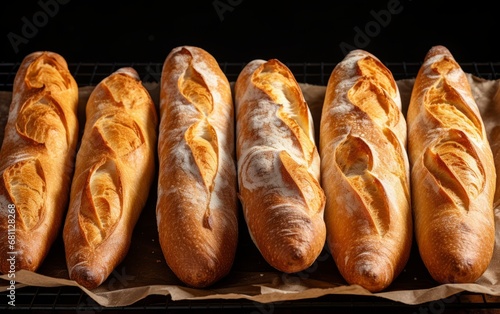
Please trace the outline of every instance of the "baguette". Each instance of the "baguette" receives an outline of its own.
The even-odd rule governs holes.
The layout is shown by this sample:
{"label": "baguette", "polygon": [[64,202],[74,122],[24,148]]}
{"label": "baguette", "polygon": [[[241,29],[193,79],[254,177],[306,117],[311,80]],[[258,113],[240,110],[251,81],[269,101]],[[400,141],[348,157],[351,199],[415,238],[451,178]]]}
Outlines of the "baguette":
{"label": "baguette", "polygon": [[181,281],[188,286],[200,288],[210,286],[224,277],[230,272],[235,256],[238,239],[238,207],[234,142],[234,110],[230,84],[213,56],[201,48],[189,46],[180,46],[171,51],[164,62],[162,71],[160,95],[160,125],[158,150],[159,160],[158,198],[156,211],[160,244],[168,266]]}
{"label": "baguette", "polygon": [[131,68],[121,68],[102,80],[93,90],[88,100],[86,108],[86,121],[80,147],[77,153],[75,171],[71,188],[70,204],[63,230],[63,236],[67,266],[70,278],[88,289],[93,289],[101,284],[124,258],[130,245],[133,229],[148,197],[155,170],[157,113],[153,102],[147,90],[143,87],[135,70]]}
{"label": "baguette", "polygon": [[460,66],[446,47],[434,46],[429,50],[417,75],[411,96],[407,117],[409,137],[408,148],[411,166],[412,193],[416,240],[423,261],[432,277],[439,283],[464,283],[476,281],[484,272],[491,261],[495,240],[493,201],[495,190],[496,175],[492,153],[481,116],[472,94],[468,80]]}
{"label": "baguette", "polygon": [[[74,168],[74,160],[78,137],[77,109],[78,105],[78,86],[68,69],[67,64],[62,56],[53,52],[41,51],[28,54],[21,63],[15,78],[8,120],[5,128],[4,139],[0,155],[0,232],[2,239],[0,246],[0,271],[5,274],[12,269],[7,258],[15,251],[15,270],[37,271],[48,253],[51,246],[60,231],[69,196],[69,187]],[[12,242],[7,240],[8,234],[16,237]]]}
{"label": "baguette", "polygon": [[[489,140],[494,158],[496,174],[495,192],[493,204],[493,208],[496,208],[500,206],[500,125],[495,125],[491,130],[489,134]],[[497,100],[496,104],[500,105],[500,100]],[[496,95],[500,96],[498,92]]]}
{"label": "baguette", "polygon": [[251,238],[266,261],[276,269],[286,273],[299,272],[312,265],[324,247],[326,232],[323,218],[325,197],[319,182],[320,178],[320,159],[315,144],[313,122],[310,111],[299,86],[292,73],[284,64],[274,58],[268,61],[255,60],[247,64],[239,75],[234,87],[235,93],[237,136],[237,158],[239,193],[244,215]]}
{"label": "baguette", "polygon": [[409,163],[406,150],[407,134],[406,122],[401,109],[401,101],[398,87],[389,69],[377,58],[369,52],[357,49],[350,52],[333,70],[328,82],[320,124],[320,147],[322,182],[326,196],[325,220],[327,228],[327,242],[335,262],[341,274],[349,284],[357,284],[372,292],[380,291],[388,287],[403,269],[408,260],[411,248],[413,231],[410,195]]}

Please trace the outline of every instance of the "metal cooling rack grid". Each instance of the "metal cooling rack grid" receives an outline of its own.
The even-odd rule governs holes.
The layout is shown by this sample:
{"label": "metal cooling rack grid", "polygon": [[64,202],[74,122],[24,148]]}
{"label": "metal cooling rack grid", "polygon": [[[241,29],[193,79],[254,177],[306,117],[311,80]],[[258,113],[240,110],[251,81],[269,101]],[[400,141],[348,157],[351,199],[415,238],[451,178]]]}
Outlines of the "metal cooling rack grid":
{"label": "metal cooling rack grid", "polygon": [[[176,311],[180,313],[199,311],[206,313],[210,310],[220,313],[237,310],[241,313],[271,313],[276,314],[302,310],[311,314],[329,311],[355,311],[364,312],[372,310],[396,311],[400,313],[443,313],[453,311],[475,310],[473,311],[483,310],[487,311],[500,308],[500,297],[490,296],[474,293],[461,293],[448,298],[417,305],[409,305],[375,297],[348,295],[329,295],[313,299],[280,302],[267,304],[262,304],[243,299],[231,300],[189,300],[173,301],[169,296],[151,295],[128,306],[114,307],[102,307],[88,296],[80,289],[76,287],[24,287],[16,290],[16,305],[15,310],[27,310],[39,313],[50,311],[60,313],[65,311],[69,312],[86,313],[136,311]],[[5,302],[0,302],[0,310],[13,309]],[[9,300],[3,291],[0,295],[0,300]]]}

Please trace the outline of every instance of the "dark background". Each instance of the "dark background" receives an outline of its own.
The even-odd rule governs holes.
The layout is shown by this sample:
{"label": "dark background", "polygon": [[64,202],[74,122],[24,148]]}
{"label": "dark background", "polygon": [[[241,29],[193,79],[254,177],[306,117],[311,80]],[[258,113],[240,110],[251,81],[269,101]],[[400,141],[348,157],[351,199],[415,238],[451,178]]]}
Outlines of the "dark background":
{"label": "dark background", "polygon": [[204,48],[222,62],[247,62],[256,58],[277,58],[284,62],[339,62],[345,55],[346,49],[361,48],[371,52],[385,62],[420,62],[430,47],[438,44],[447,46],[459,62],[481,62],[500,61],[500,51],[498,47],[500,26],[497,10],[492,7],[493,2],[420,1],[416,0],[354,1],[272,1],[250,0],[156,1],[35,0],[31,1],[2,1],[0,8],[0,62],[17,62],[30,52],[38,50],[50,50],[60,53],[70,62],[163,62],[169,51],[176,46],[188,44]]}
{"label": "dark background", "polygon": [[[494,2],[471,1],[463,3],[456,1],[386,0],[380,1],[270,1],[254,0],[156,1],[37,0],[27,1],[4,0],[0,5],[0,64],[21,62],[26,55],[34,51],[49,50],[60,53],[70,63],[89,62],[162,63],[171,49],[181,45],[195,45],[205,49],[221,62],[248,62],[256,58],[266,59],[277,58],[284,62],[315,62],[336,63],[341,61],[348,49],[361,48],[373,53],[385,62],[421,62],[432,45],[446,45],[459,62],[500,62],[500,50],[499,46],[500,20],[498,10],[493,7]],[[406,312],[411,313],[436,309],[432,305],[452,307],[440,301],[427,307],[411,308]],[[14,79],[12,74],[4,75],[0,66],[0,91]],[[363,310],[369,309],[365,302]],[[12,72],[13,67],[4,67]]]}

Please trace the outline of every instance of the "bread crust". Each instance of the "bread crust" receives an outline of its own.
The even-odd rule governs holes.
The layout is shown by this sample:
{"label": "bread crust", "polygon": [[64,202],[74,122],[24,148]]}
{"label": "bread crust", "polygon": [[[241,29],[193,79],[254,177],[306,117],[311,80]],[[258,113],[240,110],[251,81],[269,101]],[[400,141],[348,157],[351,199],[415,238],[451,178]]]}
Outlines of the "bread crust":
{"label": "bread crust", "polygon": [[433,278],[440,283],[464,283],[476,281],[485,271],[491,261],[495,240],[493,202],[495,190],[496,175],[493,157],[481,116],[472,94],[468,80],[460,66],[445,46],[434,46],[429,50],[419,71],[413,88],[407,116],[409,139],[408,149],[411,163],[412,192],[416,239],[422,259]]}
{"label": "bread crust", "polygon": [[[37,271],[48,253],[53,242],[60,231],[68,200],[70,182],[73,173],[75,152],[78,139],[78,122],[77,117],[78,95],[78,86],[68,69],[65,59],[59,54],[48,51],[39,51],[27,55],[23,60],[15,76],[12,98],[0,156],[0,232],[2,240],[0,244],[0,271],[5,274],[11,270],[7,259],[9,252],[17,252],[15,270]],[[15,240],[11,247],[6,236],[15,230]],[[14,214],[7,210],[15,208]]]}
{"label": "bread crust", "polygon": [[235,100],[237,116],[237,151],[239,194],[244,216],[252,239],[266,261],[275,268],[286,273],[292,273],[302,271],[312,265],[324,247],[326,232],[323,216],[325,199],[320,183],[320,159],[315,145],[313,121],[308,107],[300,88],[291,71],[282,63],[276,59],[266,60],[254,60],[247,64],[239,75],[235,84]]}
{"label": "bread crust", "polygon": [[136,71],[132,68],[121,68],[102,80],[93,90],[86,105],[86,123],[76,159],[75,172],[71,187],[70,203],[63,231],[66,260],[70,278],[88,289],[93,289],[103,283],[128,252],[134,227],[147,200],[156,169],[155,164],[158,117],[154,104],[148,92],[142,84]]}
{"label": "bread crust", "polygon": [[183,283],[189,286],[199,288],[211,286],[224,277],[230,272],[235,257],[238,239],[238,207],[234,142],[234,108],[230,85],[215,58],[206,51],[198,47],[188,46],[178,46],[171,51],[164,62],[162,72],[160,96],[160,111],[161,117],[158,148],[159,162],[158,196],[156,212],[160,244],[168,266]]}
{"label": "bread crust", "polygon": [[325,219],[328,233],[327,241],[334,260],[341,274],[349,284],[357,284],[372,292],[380,291],[388,287],[403,269],[408,260],[412,242],[412,218],[410,201],[409,164],[406,150],[407,132],[405,119],[401,109],[401,101],[398,87],[391,73],[379,59],[369,52],[360,49],[351,51],[334,69],[328,81],[320,124],[320,146],[322,181],[326,196]]}

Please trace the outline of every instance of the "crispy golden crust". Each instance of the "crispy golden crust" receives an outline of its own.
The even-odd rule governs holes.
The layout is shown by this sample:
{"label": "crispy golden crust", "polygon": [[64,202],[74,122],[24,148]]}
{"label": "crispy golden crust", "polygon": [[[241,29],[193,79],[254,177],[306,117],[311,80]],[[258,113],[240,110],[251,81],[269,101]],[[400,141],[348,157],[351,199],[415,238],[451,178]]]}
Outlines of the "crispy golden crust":
{"label": "crispy golden crust", "polygon": [[235,85],[235,98],[237,114],[237,150],[239,191],[244,214],[251,237],[263,256],[270,265],[281,271],[289,273],[302,271],[311,265],[317,258],[324,246],[326,233],[323,217],[325,199],[323,191],[319,183],[319,156],[314,142],[313,123],[309,110],[299,86],[290,70],[278,60],[273,59],[268,61],[255,60],[246,65],[240,74]]}
{"label": "crispy golden crust", "polygon": [[160,98],[160,110],[161,116],[158,151],[160,164],[159,171],[157,213],[159,240],[168,265],[181,281],[190,286],[197,287],[206,287],[212,285],[230,272],[235,255],[238,239],[238,208],[234,146],[234,111],[230,86],[228,81],[213,56],[199,47],[181,46],[172,50],[165,60],[162,74]]}
{"label": "crispy golden crust", "polygon": [[443,283],[452,283],[475,282],[483,273],[491,261],[494,245],[494,224],[493,201],[496,178],[494,163],[492,154],[481,117],[474,99],[466,76],[447,48],[439,45],[430,49],[418,74],[413,89],[407,117],[409,132],[409,153],[411,164],[413,209],[415,217],[415,233],[421,256],[432,277],[437,281]]}
{"label": "crispy golden crust", "polygon": [[69,208],[64,227],[63,235],[70,278],[90,289],[97,287],[105,280],[127,253],[133,230],[148,196],[155,171],[157,113],[149,93],[142,85],[135,71],[131,68],[122,68],[106,78],[95,87],[88,101],[86,109],[86,123],[80,147],[77,155]]}
{"label": "crispy golden crust", "polygon": [[409,165],[406,150],[406,122],[401,111],[401,102],[398,88],[391,72],[373,55],[363,50],[355,50],[350,53],[336,67],[332,72],[327,87],[320,126],[320,143],[322,182],[327,200],[325,219],[328,233],[327,240],[333,257],[339,270],[348,283],[360,285],[373,292],[382,290],[388,287],[405,266],[409,256],[412,240],[412,221],[410,203],[409,178]]}
{"label": "crispy golden crust", "polygon": [[[77,107],[78,103],[78,87],[70,73],[63,57],[53,52],[46,51],[29,54],[22,62],[15,78],[12,101],[0,156],[0,229],[2,233],[0,248],[0,271],[4,273],[9,272],[9,264],[6,260],[9,252],[16,251],[16,270],[26,269],[35,272],[43,261],[59,231],[66,209],[78,135]],[[8,208],[15,206],[15,244],[11,249],[7,240],[8,229],[9,217]]]}

